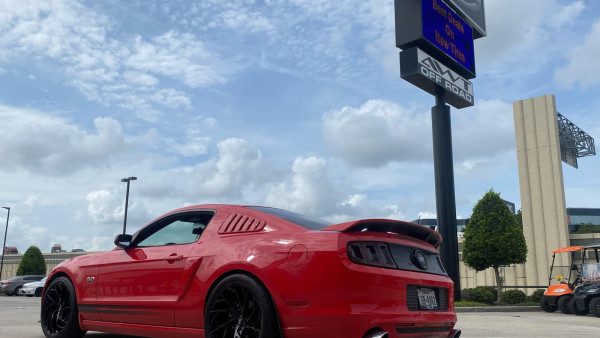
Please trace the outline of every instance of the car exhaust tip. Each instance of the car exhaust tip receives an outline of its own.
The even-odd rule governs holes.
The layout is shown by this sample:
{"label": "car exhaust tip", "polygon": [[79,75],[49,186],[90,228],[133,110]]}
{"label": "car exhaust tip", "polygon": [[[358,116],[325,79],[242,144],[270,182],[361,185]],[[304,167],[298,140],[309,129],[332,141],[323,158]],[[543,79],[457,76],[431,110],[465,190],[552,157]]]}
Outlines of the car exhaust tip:
{"label": "car exhaust tip", "polygon": [[453,329],[450,333],[448,337],[451,338],[459,338],[461,335],[461,330]]}
{"label": "car exhaust tip", "polygon": [[389,338],[389,333],[380,329],[374,329],[369,331],[364,335],[364,337],[362,338]]}

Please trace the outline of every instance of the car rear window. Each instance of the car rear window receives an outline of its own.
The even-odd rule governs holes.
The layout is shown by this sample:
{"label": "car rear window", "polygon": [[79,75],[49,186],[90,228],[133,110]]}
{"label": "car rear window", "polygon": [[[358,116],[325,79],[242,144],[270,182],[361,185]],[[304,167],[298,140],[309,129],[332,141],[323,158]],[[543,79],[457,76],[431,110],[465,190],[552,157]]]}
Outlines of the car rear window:
{"label": "car rear window", "polygon": [[248,208],[275,216],[285,220],[303,227],[310,230],[320,230],[334,223],[329,222],[316,218],[285,210],[276,208],[255,206],[249,206]]}

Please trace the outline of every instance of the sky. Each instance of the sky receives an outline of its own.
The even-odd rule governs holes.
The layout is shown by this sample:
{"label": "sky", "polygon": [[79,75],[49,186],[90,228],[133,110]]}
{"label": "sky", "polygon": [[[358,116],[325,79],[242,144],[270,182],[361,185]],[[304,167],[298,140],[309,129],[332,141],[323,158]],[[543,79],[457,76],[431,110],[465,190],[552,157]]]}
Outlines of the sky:
{"label": "sky", "polygon": [[[183,1],[57,1],[0,0],[0,205],[12,207],[6,246],[15,246],[22,252],[32,244],[47,252],[58,242],[65,249],[108,250],[122,227],[125,193],[123,177],[138,176],[131,186],[128,227],[130,233],[167,211],[187,205],[213,203],[265,205],[284,208],[334,221],[381,217],[406,220],[436,217],[430,111],[434,98],[399,78],[399,50],[395,47],[393,0]],[[600,136],[600,1],[486,0],[487,37],[475,41],[477,78],[473,80],[476,104],[470,108],[452,110],[457,216],[468,218],[476,201],[491,188],[505,199],[520,205],[512,101],[554,93],[559,111],[595,138]],[[581,158],[579,170],[563,165],[567,207],[600,207],[600,157]]]}

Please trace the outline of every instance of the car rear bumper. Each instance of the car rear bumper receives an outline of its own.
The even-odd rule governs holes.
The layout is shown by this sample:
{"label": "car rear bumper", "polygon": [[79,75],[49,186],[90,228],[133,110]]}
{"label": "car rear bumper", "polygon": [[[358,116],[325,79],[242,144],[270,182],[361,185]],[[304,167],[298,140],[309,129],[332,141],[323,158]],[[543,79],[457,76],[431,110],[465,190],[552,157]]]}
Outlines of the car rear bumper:
{"label": "car rear bumper", "polygon": [[[279,311],[285,336],[294,338],[307,337],[363,337],[369,332],[380,330],[388,333],[390,337],[448,337],[456,324],[456,316],[453,304],[453,282],[446,276],[400,270],[388,269],[359,265],[345,262],[340,265],[334,263],[329,265],[327,274],[316,276],[319,286],[309,295],[295,295],[288,297],[284,311]],[[419,310],[416,288],[421,287],[444,291],[445,296],[440,298],[440,292],[435,292],[441,309],[433,311]]]}

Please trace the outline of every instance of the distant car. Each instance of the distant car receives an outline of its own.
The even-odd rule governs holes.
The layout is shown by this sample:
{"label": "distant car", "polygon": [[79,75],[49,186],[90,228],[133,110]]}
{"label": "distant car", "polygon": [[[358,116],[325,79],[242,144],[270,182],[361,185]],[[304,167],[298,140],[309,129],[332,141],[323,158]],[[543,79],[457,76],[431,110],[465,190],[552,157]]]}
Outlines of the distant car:
{"label": "distant car", "polygon": [[459,336],[453,302],[453,284],[443,267],[437,249],[442,241],[439,234],[418,224],[382,219],[364,219],[335,225],[281,209],[251,206],[203,205],[182,208],[159,217],[133,235],[121,234],[116,236],[114,250],[77,256],[60,263],[49,275],[41,299],[41,324],[44,335],[51,338],[81,338],[86,331],[100,331],[119,334],[152,337],[300,338],[315,337],[339,338],[356,337],[433,337],[454,338]]}
{"label": "distant car", "polygon": [[10,296],[14,295],[18,295],[20,290],[24,284],[41,280],[46,276],[42,275],[27,275],[25,276],[18,276],[10,278],[6,280],[0,281],[0,291],[5,293],[6,295]]}
{"label": "distant car", "polygon": [[81,252],[85,252],[85,250],[83,249],[72,249],[71,251],[72,253]]}
{"label": "distant car", "polygon": [[42,280],[33,282],[27,283],[22,286],[19,291],[19,295],[27,296],[30,297],[34,296],[39,297],[41,297],[45,282],[46,282],[47,277],[44,277]]}

